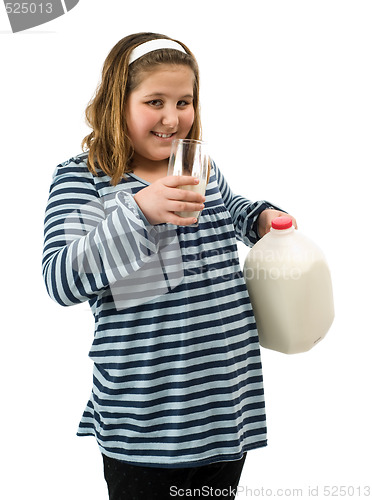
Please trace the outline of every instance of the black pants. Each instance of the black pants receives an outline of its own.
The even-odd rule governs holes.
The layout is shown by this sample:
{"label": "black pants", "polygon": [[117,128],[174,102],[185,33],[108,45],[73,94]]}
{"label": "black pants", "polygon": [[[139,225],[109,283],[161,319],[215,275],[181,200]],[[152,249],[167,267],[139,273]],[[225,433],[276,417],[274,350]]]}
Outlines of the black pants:
{"label": "black pants", "polygon": [[245,454],[240,461],[222,462],[194,468],[159,468],[136,466],[129,465],[103,455],[104,473],[109,493],[109,500],[160,500],[190,498],[202,498],[225,500],[234,500],[245,459]]}

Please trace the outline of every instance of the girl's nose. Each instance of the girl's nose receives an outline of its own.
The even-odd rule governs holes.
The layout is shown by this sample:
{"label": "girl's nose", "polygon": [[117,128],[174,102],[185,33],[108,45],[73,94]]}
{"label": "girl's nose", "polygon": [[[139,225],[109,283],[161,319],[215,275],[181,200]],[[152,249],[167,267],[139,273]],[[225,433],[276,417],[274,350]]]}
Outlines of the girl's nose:
{"label": "girl's nose", "polygon": [[178,113],[176,109],[169,109],[169,108],[164,110],[164,113],[162,119],[162,124],[170,129],[175,129],[178,125],[179,122]]}

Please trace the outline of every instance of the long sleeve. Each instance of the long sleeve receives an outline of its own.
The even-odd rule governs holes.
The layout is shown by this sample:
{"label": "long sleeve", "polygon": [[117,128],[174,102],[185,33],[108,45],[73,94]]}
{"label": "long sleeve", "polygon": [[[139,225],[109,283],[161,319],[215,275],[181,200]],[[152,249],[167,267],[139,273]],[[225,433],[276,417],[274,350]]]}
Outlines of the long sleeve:
{"label": "long sleeve", "polygon": [[237,239],[241,241],[248,246],[252,246],[258,241],[259,237],[257,230],[257,220],[262,211],[269,208],[274,208],[278,210],[283,210],[278,207],[264,200],[253,202],[239,195],[234,194],[218,167],[214,164],[217,180],[222,197],[226,207],[230,214],[234,225]]}
{"label": "long sleeve", "polygon": [[44,232],[45,236],[43,256],[43,275],[49,295],[58,303],[66,306],[92,299],[98,294],[143,266],[159,248],[156,228],[145,223],[136,209],[137,205],[131,195],[122,190],[116,194],[116,207],[106,216],[102,199],[98,195],[93,176],[84,165],[71,160],[58,166],[53,178],[46,210]]}

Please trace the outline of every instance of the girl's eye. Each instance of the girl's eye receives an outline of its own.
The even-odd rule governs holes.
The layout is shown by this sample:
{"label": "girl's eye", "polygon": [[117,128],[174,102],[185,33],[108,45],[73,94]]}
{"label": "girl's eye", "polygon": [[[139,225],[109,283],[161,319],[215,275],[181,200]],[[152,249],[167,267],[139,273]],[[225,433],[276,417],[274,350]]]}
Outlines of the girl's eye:
{"label": "girl's eye", "polygon": [[161,100],[159,99],[155,99],[157,100],[152,100],[147,102],[147,104],[148,104],[153,107],[159,107],[163,104]]}
{"label": "girl's eye", "polygon": [[186,107],[192,103],[190,101],[182,100],[181,100],[177,102],[177,106],[180,107]]}

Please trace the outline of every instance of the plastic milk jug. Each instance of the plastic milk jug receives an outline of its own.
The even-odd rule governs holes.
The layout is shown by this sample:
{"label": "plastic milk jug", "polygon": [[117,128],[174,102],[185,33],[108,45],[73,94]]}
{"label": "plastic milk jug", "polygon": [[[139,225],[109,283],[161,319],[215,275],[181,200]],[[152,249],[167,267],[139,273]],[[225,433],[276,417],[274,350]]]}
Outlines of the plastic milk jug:
{"label": "plastic milk jug", "polygon": [[249,252],[244,263],[244,275],[256,320],[261,346],[288,354],[304,352],[309,350],[325,336],[334,319],[334,309],[331,279],[329,269],[322,252],[313,242],[294,228],[290,217],[282,216],[273,220],[271,230],[255,244]]}

